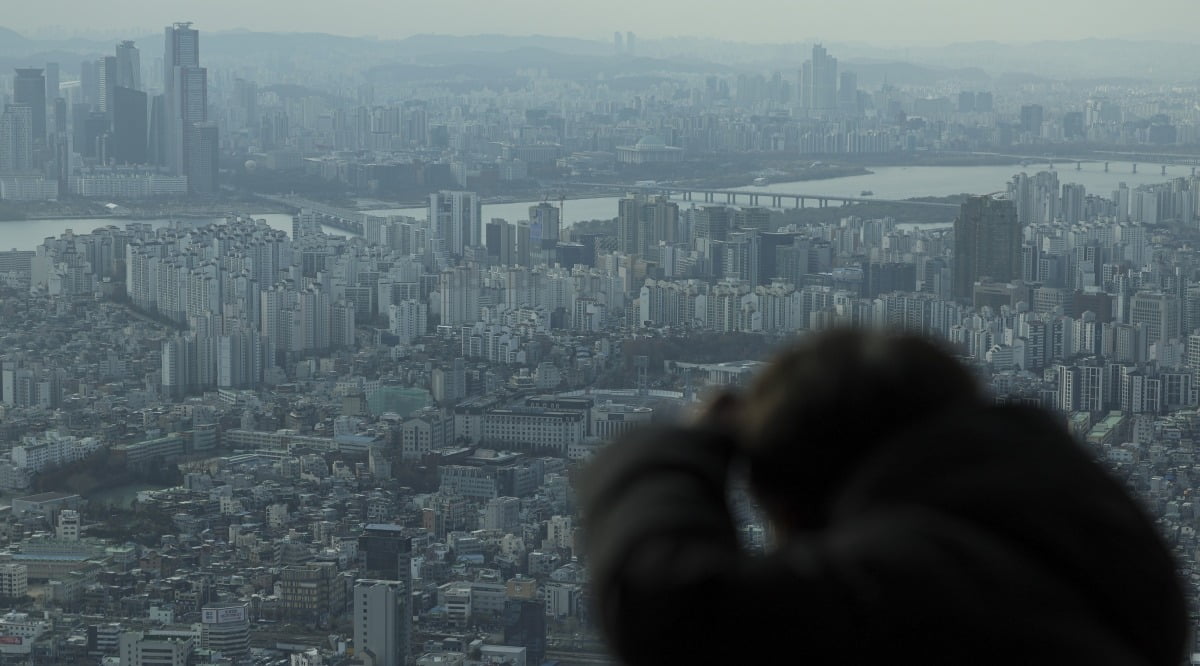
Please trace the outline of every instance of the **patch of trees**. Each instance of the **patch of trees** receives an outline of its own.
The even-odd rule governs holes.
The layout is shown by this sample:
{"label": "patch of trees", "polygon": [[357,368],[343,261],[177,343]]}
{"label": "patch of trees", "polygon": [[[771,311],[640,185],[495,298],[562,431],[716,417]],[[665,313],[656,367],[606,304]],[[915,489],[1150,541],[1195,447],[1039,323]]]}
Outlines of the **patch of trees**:
{"label": "patch of trees", "polygon": [[38,493],[52,491],[68,492],[84,496],[105,489],[141,482],[165,487],[179,485],[182,481],[182,475],[176,465],[168,463],[159,457],[135,468],[128,468],[123,459],[104,447],[82,460],[39,472],[32,481],[32,490]]}
{"label": "patch of trees", "polygon": [[102,506],[100,515],[90,517],[101,521],[88,526],[87,534],[92,537],[108,539],[121,543],[132,542],[145,546],[155,546],[160,544],[162,535],[175,533],[177,529],[170,515],[155,507],[143,507],[133,510],[110,506]]}
{"label": "patch of trees", "polygon": [[279,171],[261,167],[249,170],[242,167],[232,171],[229,179],[231,184],[235,189],[248,192],[257,192],[275,194],[299,193],[308,198],[333,203],[348,203],[347,188],[343,183],[294,170]]}

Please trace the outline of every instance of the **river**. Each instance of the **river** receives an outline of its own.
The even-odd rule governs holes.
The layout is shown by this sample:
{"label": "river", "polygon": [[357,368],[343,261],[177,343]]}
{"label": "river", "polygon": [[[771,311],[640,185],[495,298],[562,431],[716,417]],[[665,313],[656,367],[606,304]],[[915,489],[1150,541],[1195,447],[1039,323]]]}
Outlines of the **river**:
{"label": "river", "polygon": [[[1023,171],[1031,174],[1048,169],[1046,165],[1034,164],[1024,168],[1017,166],[969,166],[965,167],[907,166],[872,167],[872,173],[831,179],[733,188],[744,191],[769,192],[857,197],[864,191],[871,191],[879,199],[896,199],[1003,191],[1007,182],[1016,173]],[[1127,162],[1111,162],[1107,173],[1102,163],[1084,163],[1079,171],[1073,163],[1056,163],[1060,183],[1076,183],[1084,185],[1088,192],[1107,197],[1123,182],[1130,186],[1159,183],[1172,178],[1191,175],[1191,167],[1168,167],[1165,178],[1157,165],[1141,163],[1137,174],[1132,173],[1132,164]],[[69,228],[79,235],[107,225],[124,225],[126,220],[110,218],[92,219],[52,219],[0,222],[0,250],[15,249],[32,250],[48,236],[57,236]],[[613,218],[617,213],[617,197],[597,197],[564,201],[564,227],[579,221]],[[481,216],[485,222],[493,218],[502,218],[512,221],[527,219],[529,206],[538,202],[484,204]],[[271,227],[291,231],[290,215],[276,213],[260,214],[250,213],[255,218],[265,219]],[[367,212],[382,215],[406,215],[424,219],[426,215],[425,207],[372,210]],[[169,224],[168,220],[141,220],[157,226]],[[333,229],[326,229],[332,233],[346,233]]]}

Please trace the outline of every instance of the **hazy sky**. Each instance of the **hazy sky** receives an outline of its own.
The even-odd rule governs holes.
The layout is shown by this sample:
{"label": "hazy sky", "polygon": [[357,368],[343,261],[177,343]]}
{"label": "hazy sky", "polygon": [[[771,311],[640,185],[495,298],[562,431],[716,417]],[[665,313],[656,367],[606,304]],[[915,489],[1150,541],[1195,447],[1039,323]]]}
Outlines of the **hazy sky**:
{"label": "hazy sky", "polygon": [[1200,18],[1200,0],[1008,0],[984,3],[980,0],[750,0],[715,2],[707,0],[316,0],[120,0],[100,3],[94,0],[6,0],[0,24],[27,34],[58,25],[69,31],[122,30],[132,35],[177,21],[193,21],[200,30],[310,31],[397,38],[419,33],[462,34],[548,34],[610,40],[613,30],[632,31],[645,38],[692,35],[743,41],[792,42],[812,39],[912,44],[983,40],[1011,42],[1094,37],[1145,38],[1197,41],[1194,28]]}

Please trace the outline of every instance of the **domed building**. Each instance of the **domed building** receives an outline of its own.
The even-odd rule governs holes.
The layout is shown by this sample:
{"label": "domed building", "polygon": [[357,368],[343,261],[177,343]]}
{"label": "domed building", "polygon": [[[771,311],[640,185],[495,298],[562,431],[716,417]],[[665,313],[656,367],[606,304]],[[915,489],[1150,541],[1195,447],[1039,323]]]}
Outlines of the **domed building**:
{"label": "domed building", "polygon": [[639,164],[677,162],[681,161],[683,149],[667,145],[662,138],[654,135],[648,135],[640,139],[634,146],[620,146],[616,147],[617,160],[618,164]]}

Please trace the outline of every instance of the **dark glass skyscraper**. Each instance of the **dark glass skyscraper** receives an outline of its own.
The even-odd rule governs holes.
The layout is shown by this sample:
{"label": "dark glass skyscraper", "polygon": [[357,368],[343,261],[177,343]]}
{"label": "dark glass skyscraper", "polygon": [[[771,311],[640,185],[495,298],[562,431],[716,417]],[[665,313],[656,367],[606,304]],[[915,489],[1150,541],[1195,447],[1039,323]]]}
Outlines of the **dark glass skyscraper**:
{"label": "dark glass skyscraper", "polygon": [[116,85],[122,87],[134,90],[142,90],[140,56],[140,52],[133,41],[123,41],[116,47]]}
{"label": "dark glass skyscraper", "polygon": [[112,158],[119,164],[140,164],[147,162],[147,97],[144,92],[119,86],[114,89]]}
{"label": "dark glass skyscraper", "polygon": [[505,601],[504,618],[504,641],[506,645],[526,647],[526,664],[541,664],[545,658],[546,644],[546,616],[545,605],[539,601],[516,599],[509,599]]}
{"label": "dark glass skyscraper", "polygon": [[217,123],[209,122],[196,122],[189,127],[189,137],[185,144],[187,148],[188,167],[186,172],[189,184],[189,191],[200,194],[210,194],[215,192],[218,186],[219,158],[219,136]]}
{"label": "dark glass skyscraper", "polygon": [[359,538],[359,552],[365,576],[378,579],[389,580],[410,581],[411,541],[402,526],[387,524],[368,524]]}
{"label": "dark glass skyscraper", "polygon": [[1022,234],[1014,202],[1010,199],[985,196],[970,196],[962,205],[954,226],[955,234],[952,276],[952,294],[955,299],[968,300],[972,299],[975,282],[985,277],[998,282],[1008,282],[1021,277],[1021,254]]}

